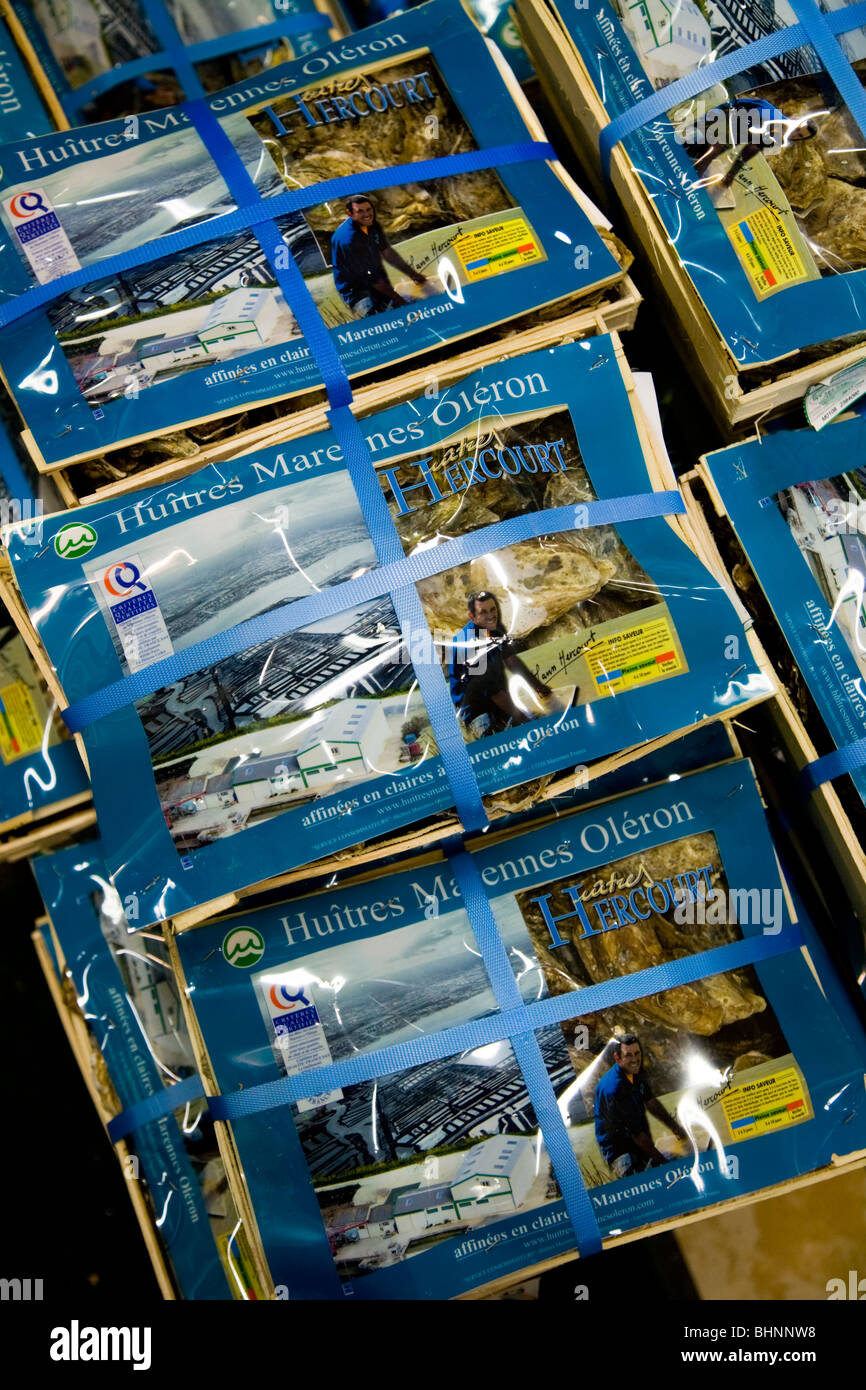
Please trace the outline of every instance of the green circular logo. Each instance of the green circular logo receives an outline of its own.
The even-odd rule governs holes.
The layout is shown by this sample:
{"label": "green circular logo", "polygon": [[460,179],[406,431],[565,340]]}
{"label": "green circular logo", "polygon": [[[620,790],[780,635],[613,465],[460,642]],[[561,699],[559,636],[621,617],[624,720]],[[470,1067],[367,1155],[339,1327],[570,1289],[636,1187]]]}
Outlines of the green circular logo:
{"label": "green circular logo", "polygon": [[63,526],[54,537],[54,548],[59,557],[72,559],[79,558],[89,553],[97,543],[97,532],[92,526],[79,522],[73,522]]}
{"label": "green circular logo", "polygon": [[259,962],[265,951],[265,941],[257,930],[247,926],[239,926],[227,933],[222,942],[222,953],[226,961],[234,967],[248,969]]}

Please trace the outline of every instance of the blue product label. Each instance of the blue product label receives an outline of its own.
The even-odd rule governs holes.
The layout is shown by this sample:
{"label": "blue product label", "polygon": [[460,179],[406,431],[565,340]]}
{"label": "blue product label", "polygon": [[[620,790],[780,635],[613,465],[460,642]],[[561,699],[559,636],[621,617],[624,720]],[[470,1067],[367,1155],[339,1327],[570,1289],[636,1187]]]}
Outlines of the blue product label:
{"label": "blue product label", "polygon": [[[680,259],[741,370],[850,334],[866,302],[866,269],[840,248],[833,209],[855,198],[863,111],[850,113],[814,48],[793,46],[726,81],[712,84],[713,58],[725,58],[745,44],[796,24],[797,17],[785,2],[747,15],[743,7],[687,4],[674,10],[665,5],[627,6],[616,0],[600,0],[588,8],[563,5],[558,14],[612,120],[686,74],[706,69],[707,90],[663,113],[625,138],[624,146]],[[840,143],[835,130],[840,121],[851,134]],[[834,56],[845,63],[841,46]]]}
{"label": "blue product label", "polygon": [[[734,528],[764,590],[827,728],[839,748],[866,736],[866,615],[863,596],[863,576],[866,571],[866,519],[863,508],[864,470],[850,465],[858,458],[865,432],[863,419],[835,423],[817,434],[811,430],[781,431],[765,437],[760,448],[748,443],[710,455],[707,462]],[[866,795],[866,772],[857,769],[850,775],[862,798]]]}
{"label": "blue product label", "polygon": [[53,124],[45,109],[32,79],[5,23],[0,20],[0,143],[21,139],[23,135],[37,136],[52,130]]}
{"label": "blue product label", "polygon": [[[333,1061],[307,1063],[312,1088],[322,1066],[338,1087],[231,1121],[273,1278],[295,1298],[449,1298],[575,1249],[575,1234],[562,1194],[562,1182],[580,1177],[602,1236],[623,1234],[803,1175],[861,1147],[866,1127],[861,1085],[866,1039],[818,950],[821,989],[793,939],[768,956],[765,943],[791,929],[776,861],[749,765],[738,762],[633,792],[476,851],[473,872],[488,894],[496,931],[472,922],[449,860],[419,862],[253,910],[238,919],[265,943],[255,974],[230,968],[218,948],[227,923],[182,934],[180,962],[220,1089],[224,1095],[291,1075],[270,1030],[275,988],[293,993],[313,981],[319,1021]],[[524,1065],[528,1046],[556,1099],[539,1132],[536,1079]],[[532,1045],[509,1025],[522,1000]],[[724,970],[718,952],[740,951],[740,967]],[[808,922],[799,923],[812,953],[817,947]]]}
{"label": "blue product label", "polygon": [[[169,964],[159,942],[149,941],[146,954],[129,945],[129,929],[119,897],[110,889],[97,841],[34,860],[34,871],[76,991],[86,1005],[86,1018],[94,1032],[122,1111],[163,1090],[166,1074],[178,1078],[193,1071],[193,1058]],[[225,1211],[225,1177],[214,1144],[208,1144],[205,1122],[187,1109],[181,1125],[173,1112],[134,1130],[128,1139],[133,1167],[124,1176],[142,1178],[150,1197],[158,1240],[166,1251],[182,1297],[192,1299],[230,1299],[236,1290],[221,1262],[218,1244]]]}
{"label": "blue product label", "polygon": [[[364,45],[336,47],[274,68],[207,99],[238,160],[210,155],[184,107],[91,126],[87,132],[9,146],[1,153],[4,205],[12,209],[37,177],[78,262],[94,267],[93,280],[58,297],[26,319],[27,332],[8,336],[0,357],[18,388],[17,402],[51,463],[86,455],[219,413],[234,412],[320,386],[332,350],[349,376],[401,362],[487,327],[615,281],[621,269],[556,174],[542,158],[380,188],[373,178],[379,169],[452,157],[495,146],[529,143],[527,129],[480,35],[455,0],[441,0],[435,24],[427,11],[409,12],[370,30]],[[276,203],[273,223],[225,231],[219,217],[257,195],[287,197],[335,178],[354,180],[334,194],[287,212]],[[0,300],[71,269],[71,261],[36,268],[14,253],[0,281]],[[152,261],[99,274],[105,258],[136,251],[149,241],[161,243]],[[163,239],[175,231],[196,239],[174,253]],[[71,177],[82,196],[60,195]],[[95,181],[103,191],[96,209],[89,194]],[[39,365],[50,357],[51,390]]]}
{"label": "blue product label", "polygon": [[[682,730],[770,692],[753,663],[730,602],[661,514],[618,526],[587,524],[593,504],[652,492],[617,360],[606,338],[496,363],[442,391],[367,417],[362,424],[388,514],[377,542],[412,556],[418,607],[410,622],[377,576],[377,556],[334,434],[326,430],[278,445],[173,485],[126,497],[114,509],[84,508],[40,549],[12,547],[19,582],[72,702],[135,672],[137,698],[84,732],[109,865],[120,892],[140,895],[141,924],[444,809],[454,801],[439,742],[456,733],[483,795]],[[141,583],[159,606],[130,617],[121,596]],[[299,600],[307,610],[287,632],[277,622]],[[496,543],[476,534],[496,523]],[[126,777],[116,779],[121,748]]]}

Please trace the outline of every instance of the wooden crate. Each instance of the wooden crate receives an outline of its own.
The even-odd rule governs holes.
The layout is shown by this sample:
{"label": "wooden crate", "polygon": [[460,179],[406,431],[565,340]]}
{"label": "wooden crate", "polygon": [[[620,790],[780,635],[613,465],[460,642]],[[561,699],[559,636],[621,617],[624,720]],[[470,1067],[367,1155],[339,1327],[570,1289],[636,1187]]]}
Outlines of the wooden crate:
{"label": "wooden crate", "polygon": [[[602,1249],[609,1250],[651,1236],[692,1226],[709,1218],[740,1210],[793,1192],[802,1190],[835,1177],[861,1170],[866,1166],[866,1151],[840,1159],[834,1158],[832,1163],[805,1175],[776,1184],[756,1192],[705,1207],[698,1211],[674,1218],[659,1221],[604,1240]],[[573,1251],[533,1266],[512,1277],[493,1281],[461,1297],[460,1302],[494,1297],[512,1285],[578,1259]],[[579,1262],[575,1264],[575,1284],[582,1282]]]}
{"label": "wooden crate", "polygon": [[[106,1126],[121,1107],[106,1075],[104,1064],[74,998],[74,991],[70,994],[71,982],[58,974],[40,928],[46,924],[51,931],[53,947],[62,972],[65,963],[56,937],[47,918],[38,922],[31,938],[46,983],[68,1042],[100,1121]],[[131,1202],[141,1231],[160,1291],[164,1299],[174,1300],[176,1296],[171,1275],[154,1229],[152,1217],[139,1182],[129,1178],[134,1169],[126,1140],[119,1140],[113,1147],[125,1178]]]}
{"label": "wooden crate", "polygon": [[[71,1049],[99,1118],[105,1127],[121,1111],[120,1103],[113,1087],[97,1042],[90,1030],[78,1005],[61,947],[49,917],[38,920],[31,936],[41,969]],[[126,1140],[122,1139],[112,1144],[121,1167],[146,1248],[163,1298],[174,1301],[177,1297],[173,1278],[154,1225],[154,1218],[136,1174],[135,1158]],[[244,1254],[249,1257],[258,1286],[271,1298],[273,1291],[267,1268],[257,1257],[258,1234],[255,1240],[250,1239],[248,1222],[239,1207],[244,1235]],[[59,976],[41,928],[47,928],[60,972]]]}
{"label": "wooden crate", "polygon": [[[830,1163],[801,1176],[771,1185],[759,1191],[713,1204],[691,1213],[661,1219],[620,1234],[606,1237],[602,1243],[605,1251],[649,1236],[691,1225],[723,1213],[741,1209],[802,1188],[866,1167],[866,1151],[857,1151],[840,1157],[835,1154]],[[168,946],[198,1069],[208,1095],[219,1094],[214,1072],[190,999],[190,993],[177,948],[176,940],[180,919],[175,918],[163,926],[164,938]],[[215,1128],[236,1206],[244,1216],[248,1239],[257,1241],[256,1260],[267,1270],[267,1259],[235,1146],[229,1122],[216,1121]],[[457,1297],[454,1301],[472,1301],[494,1297],[517,1284],[577,1259],[576,1251],[571,1251],[533,1264],[500,1279],[492,1280]],[[401,861],[400,869],[418,868],[437,857],[430,854]],[[353,878],[353,884],[379,877],[384,870],[380,869]],[[575,1277],[577,1283],[581,1282],[580,1267],[576,1264]],[[803,952],[814,974],[814,969],[805,946]],[[732,742],[732,756],[738,756],[735,738]],[[493,842],[489,835],[484,837],[485,848]]]}
{"label": "wooden crate", "polygon": [[[803,801],[807,819],[826,847],[862,928],[866,931],[866,852],[833,784],[827,781]],[[715,518],[734,533],[708,469],[703,465],[679,480],[688,508],[688,518],[701,557],[709,569],[726,585],[733,601],[743,614],[746,622],[753,623],[727,573],[712,530],[707,509],[696,497],[696,484],[704,486],[714,509]],[[776,693],[767,706],[780,742],[797,772],[819,756],[813,741],[783,681],[778,678]],[[785,642],[780,628],[770,635],[777,641]],[[803,866],[808,868],[808,847],[804,846]],[[750,626],[750,640],[759,641],[754,629]]]}
{"label": "wooden crate", "polygon": [[61,847],[96,827],[96,816],[89,791],[84,791],[35,812],[27,812],[0,824],[0,863],[10,863]]}
{"label": "wooden crate", "polygon": [[[97,822],[90,791],[85,789],[72,795],[33,809],[29,809],[0,822],[0,863],[12,863],[35,854],[57,848],[94,827]],[[64,705],[56,675],[33,628],[17,590],[11,582],[5,557],[0,549],[0,605],[4,596],[8,597],[7,614],[22,637],[38,673],[42,678],[60,710]],[[79,753],[83,748],[82,740],[78,740]]]}
{"label": "wooden crate", "polygon": [[[369,385],[358,384],[355,391],[356,413],[383,408],[425,390],[433,381],[443,384],[493,362],[560,343],[604,333],[625,331],[633,327],[641,298],[627,272],[633,256],[610,232],[608,221],[557,160],[549,166],[619,259],[622,273],[579,298],[573,297],[526,313],[517,318],[474,331],[465,341],[448,343],[442,350],[420,354],[421,368],[411,365],[412,359],[368,373]],[[192,457],[176,458],[136,471],[125,451],[152,438],[171,439],[198,425],[229,420],[234,415],[253,412],[268,415],[275,402],[291,400],[289,396],[277,396],[192,421],[176,431],[155,436],[149,432],[97,454],[85,454],[54,464],[47,464],[26,424],[21,434],[21,442],[38,473],[50,475],[65,507],[119,496],[139,488],[172,483],[208,463],[223,463],[258,448],[319,428],[326,402],[324,391],[298,393],[287,414],[256,423],[253,427],[230,431],[226,437],[203,447]],[[539,120],[496,45],[487,40],[488,50],[533,141],[544,141],[547,137]],[[104,470],[120,475],[100,486],[87,477],[81,466],[98,458]]]}
{"label": "wooden crate", "polygon": [[[588,766],[564,770],[554,776],[484,798],[492,821],[541,802],[549,802],[578,786],[587,786],[636,759],[670,744],[705,721],[697,721],[691,725],[600,758]],[[316,862],[315,873],[375,862],[384,856],[433,846],[463,829],[454,812],[446,812],[417,825],[412,825],[376,841],[351,847]],[[618,358],[653,485],[665,490],[676,486],[671,467],[657,431],[646,415],[619,339],[613,335],[610,346]],[[15,586],[10,567],[0,559],[0,597],[4,600],[50,690],[62,709],[69,703]],[[183,930],[236,908],[253,894],[299,882],[310,876],[309,865],[248,885],[189,909],[175,918],[176,929]],[[775,688],[775,674],[758,642],[747,634],[754,657],[771,689]],[[692,549],[698,549],[685,517],[675,514],[666,521]],[[733,716],[718,715],[727,724],[769,696],[760,694],[739,706]],[[322,410],[308,414],[306,429],[324,429],[328,423]],[[392,385],[381,388],[390,401],[401,395],[403,389]],[[76,741],[87,766],[83,740],[77,735]],[[467,369],[465,364],[454,369],[457,376]]]}
{"label": "wooden crate", "polygon": [[[576,306],[542,324],[516,329],[505,338],[491,337],[481,345],[441,361],[434,357],[425,365],[358,389],[354,392],[355,412],[359,417],[422,393],[433,383],[443,389],[460,377],[508,357],[599,334],[627,331],[633,327],[641,298],[628,275],[623,276],[611,300],[589,307]],[[169,459],[158,465],[123,474],[101,485],[92,483],[81,465],[47,465],[27,429],[20,435],[24,446],[38,472],[50,475],[65,506],[69,508],[124,496],[139,489],[170,484],[207,465],[235,460],[259,449],[328,427],[323,393],[316,403],[250,428],[234,430],[224,438],[203,447],[194,456]],[[108,456],[107,465],[123,461],[123,449]]]}
{"label": "wooden crate", "polygon": [[[800,400],[808,388],[866,356],[866,337],[857,345],[838,346],[821,355],[816,350],[791,354],[744,373],[706,308],[657,213],[654,202],[633,167],[622,143],[613,149],[610,167],[611,184],[623,208],[630,233],[643,252],[642,258],[660,288],[663,310],[671,335],[683,359],[688,381],[697,383],[725,437],[732,440],[752,431],[749,425]],[[521,35],[555,115],[580,158],[596,196],[604,200],[606,192],[601,173],[598,138],[610,120],[582,58],[546,0],[515,0]]]}

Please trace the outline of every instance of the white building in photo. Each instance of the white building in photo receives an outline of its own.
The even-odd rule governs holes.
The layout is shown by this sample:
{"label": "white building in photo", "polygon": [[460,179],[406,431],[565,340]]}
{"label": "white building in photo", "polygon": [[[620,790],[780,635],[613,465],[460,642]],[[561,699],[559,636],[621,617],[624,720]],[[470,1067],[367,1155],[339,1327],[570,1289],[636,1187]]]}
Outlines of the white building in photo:
{"label": "white building in photo", "polygon": [[624,26],[640,56],[649,75],[653,79],[672,80],[691,71],[710,56],[712,45],[710,24],[694,0],[618,0]]}
{"label": "white building in photo", "polygon": [[453,1200],[450,1187],[446,1184],[432,1188],[419,1188],[415,1191],[405,1192],[397,1197],[394,1207],[394,1224],[398,1233],[410,1235],[458,1221],[460,1216]]}
{"label": "white building in photo", "polygon": [[207,780],[204,800],[206,809],[220,809],[233,805],[237,799],[233,786],[233,769],[229,768],[218,774],[211,775]]}
{"label": "white building in photo", "polygon": [[395,1223],[393,1204],[385,1202],[371,1208],[369,1218],[360,1232],[361,1238],[387,1238],[395,1234],[397,1229]]}
{"label": "white building in photo", "polygon": [[511,1212],[522,1204],[531,1188],[535,1173],[534,1141],[521,1136],[501,1135],[482,1142],[467,1152],[451,1186],[453,1200],[462,1220],[473,1220],[488,1215]]}
{"label": "white building in photo", "polygon": [[170,370],[196,363],[209,356],[209,350],[201,341],[199,335],[194,333],[170,337],[140,340],[137,345],[137,354],[140,367],[153,377]]}
{"label": "white building in photo", "polygon": [[265,757],[252,757],[240,762],[231,772],[231,785],[238,802],[243,805],[261,804],[271,797],[287,795],[302,790],[304,785],[295,757],[284,753]]}
{"label": "white building in photo", "polygon": [[200,342],[208,352],[217,355],[228,347],[252,350],[268,341],[278,317],[277,291],[269,289],[240,288],[229,292],[213,304],[198,334]]}
{"label": "white building in photo", "polygon": [[328,713],[324,721],[298,750],[296,755],[299,772],[306,786],[313,787],[332,782],[337,774],[349,772],[353,775],[362,775],[383,769],[383,758],[388,732],[386,715],[381,701],[369,699],[345,700],[337,703]]}

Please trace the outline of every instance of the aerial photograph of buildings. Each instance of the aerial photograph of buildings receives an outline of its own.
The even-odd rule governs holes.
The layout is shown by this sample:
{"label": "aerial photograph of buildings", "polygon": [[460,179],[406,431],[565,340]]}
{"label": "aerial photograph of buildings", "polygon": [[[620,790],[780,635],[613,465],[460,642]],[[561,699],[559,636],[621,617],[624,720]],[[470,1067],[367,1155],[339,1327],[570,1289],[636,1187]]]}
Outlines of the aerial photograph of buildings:
{"label": "aerial photograph of buildings", "polygon": [[[346,1279],[401,1261],[455,1235],[468,1234],[487,1223],[523,1214],[556,1200],[560,1195],[511,1044],[502,1041],[333,1093],[297,1108],[296,1123],[338,1268]],[[327,1050],[335,1061],[359,1051],[382,1047],[494,1012],[495,1002],[465,914],[456,910],[364,939],[341,939],[341,944],[256,977],[261,1008],[282,1070],[293,1071],[291,1051],[279,1046],[280,1016],[292,1006],[282,1006],[279,985],[313,1003]],[[517,911],[502,914],[502,935],[515,969],[536,990],[538,977],[525,928]],[[556,1090],[575,1079],[559,1030],[551,1029],[541,1047]]]}
{"label": "aerial photograph of buildings", "polygon": [[866,614],[864,610],[864,577],[866,573],[866,469],[855,469],[838,477],[801,483],[779,494],[776,499],[794,540],[800,549],[831,612],[832,621],[841,628],[862,677],[866,677]]}
{"label": "aerial photograph of buildings", "polygon": [[[158,690],[135,704],[146,735],[163,812],[179,850],[193,850],[281,811],[387,773],[411,767],[425,752],[407,730],[427,721],[390,599],[386,596],[271,641],[256,644]],[[125,663],[124,647],[105,594],[104,574],[131,560],[152,589],[171,650],[179,651],[226,627],[269,611],[291,600],[359,574],[376,563],[374,551],[347,473],[330,476],[328,514],[323,519],[317,481],[299,482],[220,507],[209,515],[206,529],[197,519],[183,521],[86,566],[119,658]],[[182,493],[168,489],[163,507],[180,504]]]}

